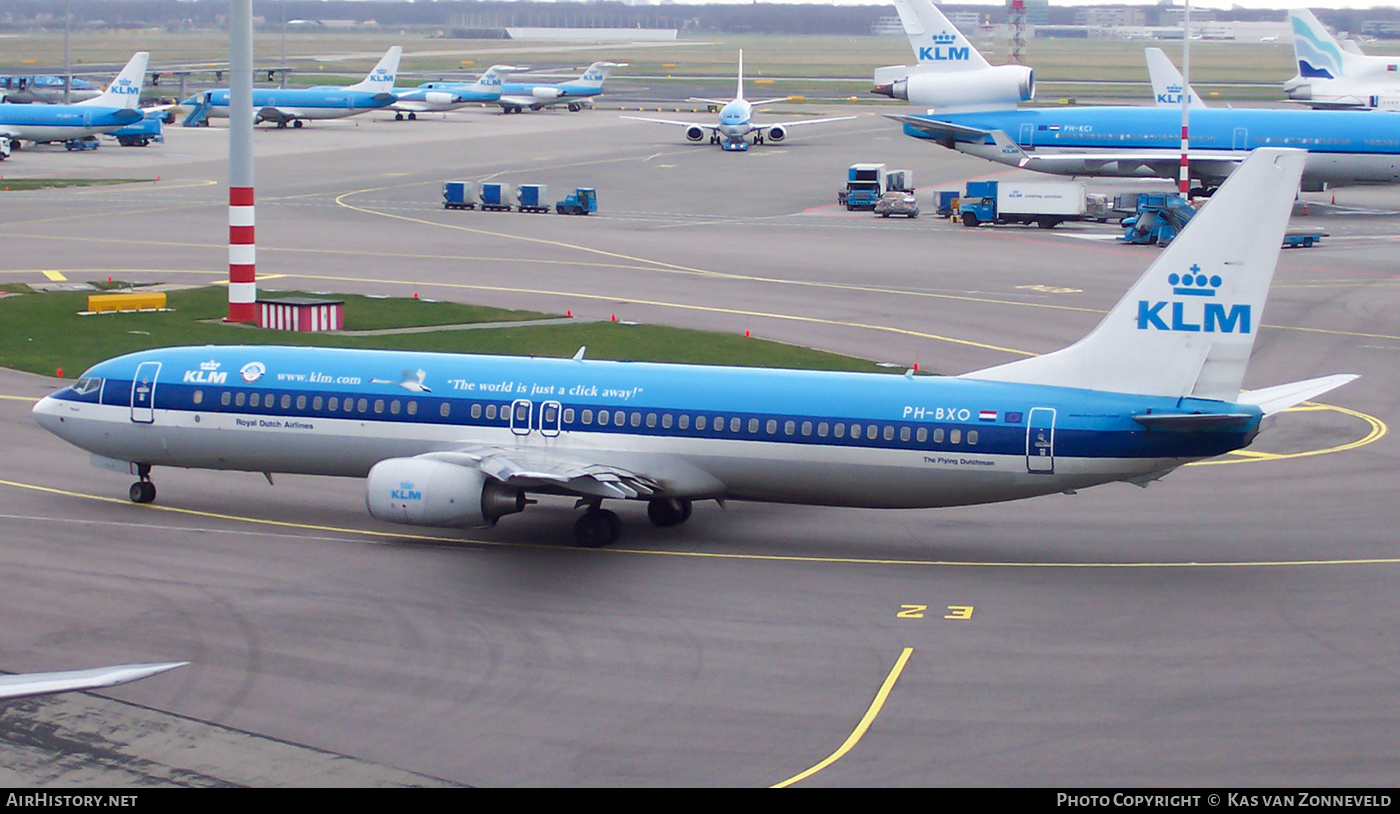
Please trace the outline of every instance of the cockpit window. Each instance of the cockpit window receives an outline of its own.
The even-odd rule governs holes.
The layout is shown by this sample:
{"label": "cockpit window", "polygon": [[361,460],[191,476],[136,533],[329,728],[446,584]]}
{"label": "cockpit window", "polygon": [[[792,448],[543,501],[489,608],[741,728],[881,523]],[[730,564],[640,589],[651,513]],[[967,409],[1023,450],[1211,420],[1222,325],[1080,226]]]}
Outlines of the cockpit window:
{"label": "cockpit window", "polygon": [[101,378],[89,377],[84,377],[77,380],[71,387],[72,391],[78,395],[86,395],[100,391],[103,381]]}

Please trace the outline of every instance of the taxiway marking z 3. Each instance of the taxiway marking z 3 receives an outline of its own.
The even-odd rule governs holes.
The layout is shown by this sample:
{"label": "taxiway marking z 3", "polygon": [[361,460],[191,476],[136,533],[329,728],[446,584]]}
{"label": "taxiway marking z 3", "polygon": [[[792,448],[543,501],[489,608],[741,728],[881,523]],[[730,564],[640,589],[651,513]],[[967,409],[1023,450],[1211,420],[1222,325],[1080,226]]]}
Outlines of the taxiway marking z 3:
{"label": "taxiway marking z 3", "polygon": [[696,500],[714,499],[880,508],[939,507],[1014,500],[1118,481],[1146,484],[1193,460],[1214,457],[1249,445],[1266,417],[1352,380],[1342,375],[1240,393],[1305,158],[1302,150],[1257,150],[1089,335],[1063,350],[954,377],[843,373],[596,361],[387,351],[247,346],[170,348],[136,353],[99,363],[72,385],[43,398],[32,411],[43,428],[94,454],[94,463],[138,475],[130,496],[139,503],[155,498],[151,469],[162,466],[366,477],[366,506],[378,519],[419,526],[480,527],[525,508],[532,493],[576,496],[587,509],[574,526],[578,543],[594,547],[617,539],[620,521],[600,504],[614,498],[647,501],[649,518],[659,526],[683,523]]}

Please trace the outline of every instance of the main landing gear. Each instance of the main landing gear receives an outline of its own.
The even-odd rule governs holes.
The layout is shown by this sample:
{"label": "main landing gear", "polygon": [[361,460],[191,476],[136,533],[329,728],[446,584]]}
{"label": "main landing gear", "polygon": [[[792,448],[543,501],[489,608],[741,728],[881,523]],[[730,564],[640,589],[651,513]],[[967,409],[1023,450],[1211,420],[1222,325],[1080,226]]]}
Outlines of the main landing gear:
{"label": "main landing gear", "polygon": [[129,490],[129,498],[134,503],[142,504],[154,502],[156,495],[156,488],[150,477],[151,466],[147,464],[138,464],[138,474],[141,479],[132,484]]}
{"label": "main landing gear", "polygon": [[[575,541],[580,547],[597,548],[610,545],[619,539],[621,532],[621,522],[616,513],[600,507],[599,503],[593,503],[576,522],[574,527]],[[687,499],[661,498],[649,501],[647,511],[649,519],[658,527],[669,527],[684,523],[692,514],[692,501]]]}

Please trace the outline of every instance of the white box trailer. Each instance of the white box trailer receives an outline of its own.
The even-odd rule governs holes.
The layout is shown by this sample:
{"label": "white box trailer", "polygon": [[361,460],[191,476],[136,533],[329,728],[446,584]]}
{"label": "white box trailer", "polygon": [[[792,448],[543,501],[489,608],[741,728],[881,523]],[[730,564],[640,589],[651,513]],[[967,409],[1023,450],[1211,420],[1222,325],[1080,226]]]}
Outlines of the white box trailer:
{"label": "white box trailer", "polygon": [[999,181],[997,189],[998,211],[1004,217],[1014,215],[1063,216],[1067,219],[1078,219],[1086,213],[1087,188],[1083,182],[1015,182]]}

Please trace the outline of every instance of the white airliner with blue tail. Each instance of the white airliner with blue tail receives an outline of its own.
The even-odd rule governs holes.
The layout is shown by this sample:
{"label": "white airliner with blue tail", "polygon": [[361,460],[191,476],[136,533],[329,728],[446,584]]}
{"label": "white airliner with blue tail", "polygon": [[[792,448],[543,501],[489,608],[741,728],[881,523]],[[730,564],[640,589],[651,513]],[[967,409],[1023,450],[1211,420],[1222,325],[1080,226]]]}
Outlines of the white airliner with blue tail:
{"label": "white airliner with blue tail", "polygon": [[494,102],[500,98],[504,81],[511,72],[519,69],[513,66],[493,65],[473,83],[434,81],[423,83],[413,88],[395,90],[396,100],[389,107],[396,112],[395,120],[403,120],[405,112],[410,120],[416,119],[416,114],[422,112],[446,112],[464,107],[471,104]]}
{"label": "white airliner with blue tail", "polygon": [[[361,82],[346,87],[322,86],[303,89],[253,88],[253,103],[255,122],[271,121],[281,129],[290,124],[297,128],[303,127],[303,121],[342,118],[389,107],[395,102],[394,85],[402,50],[400,46],[392,46]],[[206,124],[209,118],[228,118],[230,90],[226,89],[204,91],[182,104],[193,109],[183,122],[186,127]]]}
{"label": "white airliner with blue tail", "polygon": [[1370,56],[1342,47],[1311,12],[1305,9],[1294,9],[1289,11],[1298,74],[1286,82],[1284,88],[1289,98],[1316,108],[1400,110],[1400,56]]}
{"label": "white airliner with blue tail", "polygon": [[182,347],[139,352],[97,364],[73,384],[41,400],[32,411],[43,428],[92,453],[98,465],[139,476],[129,493],[137,503],[154,500],[153,468],[179,467],[367,477],[367,507],[376,519],[421,526],[480,527],[525,508],[531,493],[575,496],[586,509],[574,526],[580,545],[601,546],[618,538],[619,522],[604,500],[646,500],[651,521],[662,526],[685,522],[696,500],[735,500],[878,508],[943,507],[1027,498],[1119,481],[1144,485],[1189,462],[1248,447],[1266,417],[1354,379],[1339,375],[1240,393],[1305,157],[1300,150],[1258,150],[1087,337],[1063,350],[954,377],[775,370],[641,363],[556,359],[262,346]]}
{"label": "white airliner with blue tail", "polygon": [[745,100],[743,92],[743,55],[741,49],[738,56],[738,76],[736,94],[733,100],[696,99],[719,107],[718,123],[710,124],[665,119],[627,116],[621,118],[684,127],[687,140],[697,143],[705,139],[708,131],[710,144],[719,144],[724,151],[746,151],[749,146],[748,137],[756,145],[762,145],[766,141],[781,142],[787,137],[787,128],[803,125],[823,124],[856,118],[851,116],[795,121],[762,125],[752,122],[753,107],[787,100],[791,97],[753,101]]}
{"label": "white airliner with blue tail", "polygon": [[0,103],[0,137],[13,141],[24,140],[38,142],[69,141],[112,131],[141,120],[142,114],[138,108],[144,76],[149,58],[148,52],[137,52],[130,60],[108,88],[99,96],[72,104],[22,104]]}
{"label": "white airliner with blue tail", "polygon": [[519,113],[526,109],[538,111],[551,106],[562,105],[572,112],[577,112],[592,105],[592,100],[603,93],[603,85],[613,68],[626,67],[626,63],[599,61],[591,64],[579,78],[557,83],[538,83],[512,82],[504,85],[496,104],[501,107],[503,113]]}

